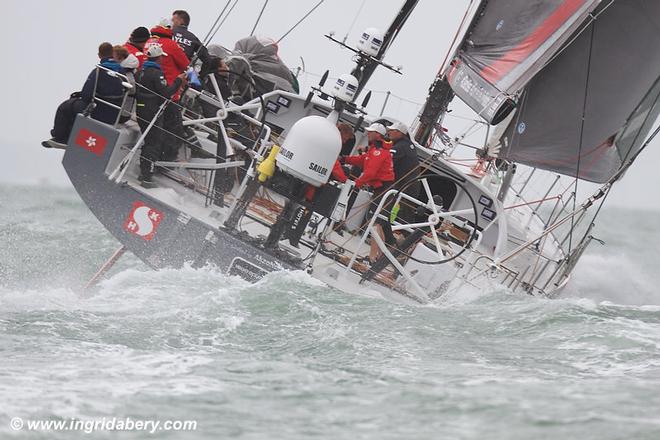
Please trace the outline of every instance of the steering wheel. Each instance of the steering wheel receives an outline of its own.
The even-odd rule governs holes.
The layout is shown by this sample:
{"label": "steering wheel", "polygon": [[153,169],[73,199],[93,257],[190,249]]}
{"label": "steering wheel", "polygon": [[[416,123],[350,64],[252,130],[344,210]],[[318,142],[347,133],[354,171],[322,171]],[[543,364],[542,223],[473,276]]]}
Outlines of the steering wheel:
{"label": "steering wheel", "polygon": [[[414,249],[414,245],[430,235],[430,242],[425,245],[431,244],[438,256],[439,260],[427,261],[418,259],[407,253],[404,248],[399,253],[414,261],[423,264],[434,265],[447,263],[461,256],[471,245],[478,234],[478,211],[474,199],[464,185],[456,179],[450,176],[443,176],[435,174],[427,174],[418,177],[401,188],[396,195],[395,200],[399,199],[401,192],[405,192],[407,188],[419,181],[428,199],[426,205],[418,205],[417,214],[426,215],[420,222],[411,223],[409,229],[413,230],[411,237],[419,239],[405,247]],[[439,206],[435,204],[434,196],[427,181],[435,178],[449,179],[456,185],[458,190],[464,192],[470,202],[471,208],[449,211],[442,211]],[[465,234],[468,222],[461,217],[471,214],[474,218],[474,224],[468,227],[471,231],[465,240],[455,237],[452,232]],[[399,227],[394,227],[393,230],[406,229],[404,224]],[[444,250],[451,252],[449,256],[445,255]]]}

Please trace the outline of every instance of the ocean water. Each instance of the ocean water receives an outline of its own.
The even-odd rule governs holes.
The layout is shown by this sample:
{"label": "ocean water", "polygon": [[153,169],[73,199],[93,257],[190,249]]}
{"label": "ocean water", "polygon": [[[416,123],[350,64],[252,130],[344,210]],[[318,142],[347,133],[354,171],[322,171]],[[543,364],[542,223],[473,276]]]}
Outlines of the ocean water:
{"label": "ocean water", "polygon": [[[341,293],[301,273],[275,273],[255,285],[220,273],[211,268],[152,271],[128,254],[93,293],[81,294],[80,287],[118,246],[70,189],[0,186],[0,438],[53,439],[83,438],[298,439],[660,439],[660,303],[657,213],[607,210],[595,235],[606,240],[607,246],[592,245],[564,295],[555,301],[518,295],[503,289],[455,296],[436,306],[412,307]],[[9,422],[18,416],[23,420],[98,420],[112,417],[151,420],[195,420],[197,429],[188,432],[158,431],[90,432],[13,430]]]}

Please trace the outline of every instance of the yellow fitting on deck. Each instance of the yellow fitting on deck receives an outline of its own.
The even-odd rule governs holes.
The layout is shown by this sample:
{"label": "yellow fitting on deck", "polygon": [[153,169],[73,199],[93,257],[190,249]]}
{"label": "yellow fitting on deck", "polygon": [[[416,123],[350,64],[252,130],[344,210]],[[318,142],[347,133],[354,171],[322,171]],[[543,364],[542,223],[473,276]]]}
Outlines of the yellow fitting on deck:
{"label": "yellow fitting on deck", "polygon": [[259,173],[258,178],[261,183],[263,183],[267,180],[273,176],[276,168],[276,157],[280,150],[280,146],[276,145],[273,145],[267,158],[259,164],[257,168],[257,172]]}

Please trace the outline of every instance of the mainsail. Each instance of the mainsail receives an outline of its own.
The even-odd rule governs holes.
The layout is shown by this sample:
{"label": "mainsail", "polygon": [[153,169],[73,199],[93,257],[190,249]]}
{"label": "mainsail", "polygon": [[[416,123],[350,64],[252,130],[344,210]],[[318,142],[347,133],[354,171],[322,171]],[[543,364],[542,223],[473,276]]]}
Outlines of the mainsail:
{"label": "mainsail", "polygon": [[526,87],[520,101],[520,107],[501,139],[501,158],[595,182],[603,183],[616,173],[625,161],[638,151],[660,112],[660,0],[616,0],[603,3],[570,41]]}

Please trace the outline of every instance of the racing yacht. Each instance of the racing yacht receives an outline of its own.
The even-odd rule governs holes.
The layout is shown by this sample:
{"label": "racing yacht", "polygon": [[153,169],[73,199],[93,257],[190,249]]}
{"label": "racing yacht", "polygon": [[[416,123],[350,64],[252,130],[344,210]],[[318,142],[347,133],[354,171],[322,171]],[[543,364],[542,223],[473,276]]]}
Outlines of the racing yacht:
{"label": "racing yacht", "polygon": [[[367,144],[365,128],[376,121],[388,125],[403,121],[369,114],[366,109],[370,96],[365,87],[376,67],[398,71],[382,60],[418,2],[407,0],[385,32],[367,28],[353,48],[327,34],[328,44],[340,44],[354,55],[355,66],[351,72],[327,74],[305,95],[283,86],[249,62],[262,59],[245,52],[227,54],[229,90],[252,90],[251,100],[224,96],[213,74],[211,92],[187,89],[188,104],[164,103],[181,107],[188,136],[177,161],[154,163],[162,171],[154,177],[155,188],[144,188],[138,179],[140,150],[145,136],[134,122],[106,124],[78,114],[62,162],[81,199],[107,230],[127,249],[152,268],[212,265],[231,275],[255,281],[273,271],[300,270],[342,291],[425,305],[466,286],[482,289],[496,283],[529,295],[555,296],[562,290],[592,237],[593,223],[609,191],[658,132],[653,130],[660,106],[660,53],[660,3],[649,0],[560,0],[472,1],[455,42],[429,91],[428,99],[410,129],[420,162],[412,177],[423,189],[413,197],[394,184],[377,198],[350,179],[341,184],[330,177],[342,145],[337,123],[347,123],[354,129],[357,146]],[[482,145],[466,145],[477,153],[468,160],[455,155],[465,144],[463,136],[448,136],[442,124],[456,96],[474,111],[477,125],[487,128]],[[376,230],[381,222],[389,222],[397,242],[385,242]],[[216,107],[212,118],[195,111],[195,101]],[[593,190],[579,201],[578,182],[596,182]],[[380,258],[370,262],[367,258],[372,242],[379,248]],[[405,204],[415,218],[398,217],[396,211]],[[633,67],[616,71],[623,56]],[[268,50],[271,43],[259,41],[254,50]]]}

